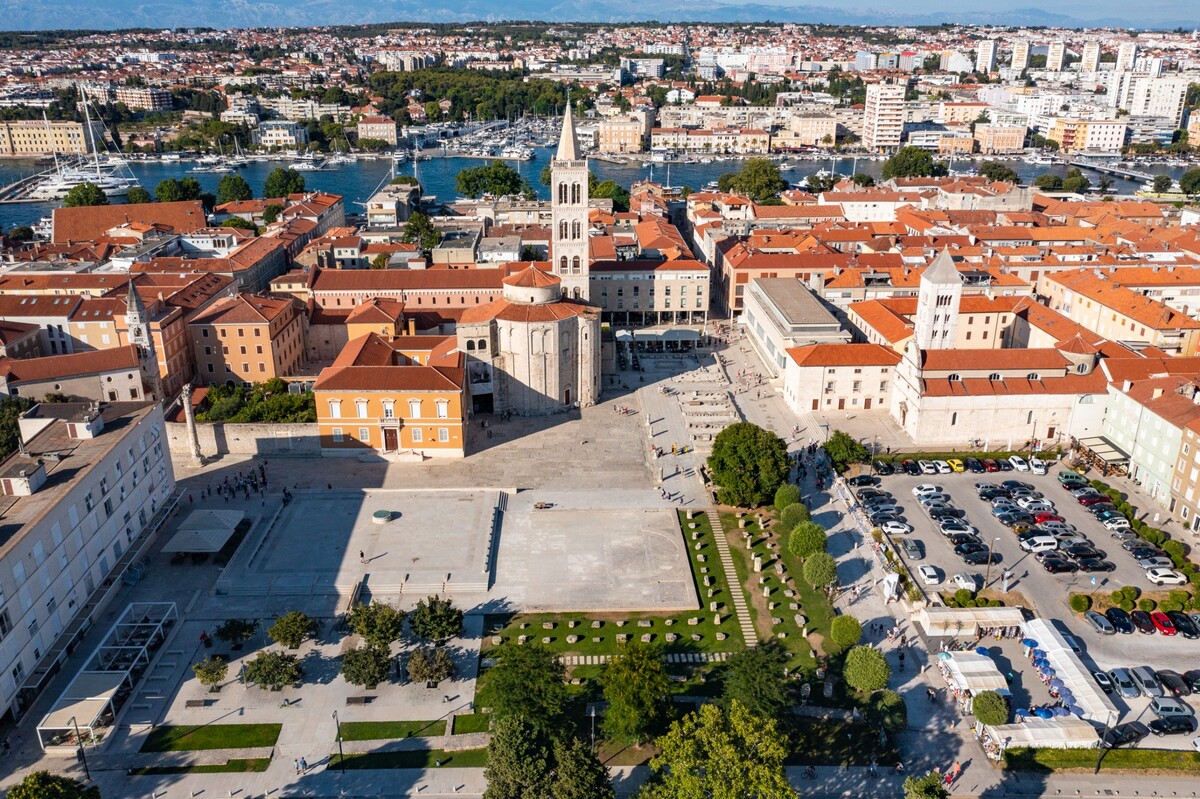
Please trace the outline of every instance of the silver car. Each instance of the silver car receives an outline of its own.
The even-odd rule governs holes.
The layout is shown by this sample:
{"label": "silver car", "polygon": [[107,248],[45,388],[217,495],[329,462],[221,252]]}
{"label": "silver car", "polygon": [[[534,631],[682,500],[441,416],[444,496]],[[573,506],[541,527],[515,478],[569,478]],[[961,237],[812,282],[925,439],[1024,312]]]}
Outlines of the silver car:
{"label": "silver car", "polygon": [[1157,716],[1161,718],[1172,716],[1192,716],[1194,713],[1191,707],[1177,699],[1169,697],[1159,697],[1153,699],[1150,704],[1151,711]]}
{"label": "silver car", "polygon": [[1165,692],[1153,669],[1148,666],[1141,666],[1133,668],[1130,672],[1133,680],[1143,695],[1150,698],[1160,698],[1165,696]]}
{"label": "silver car", "polygon": [[1109,676],[1117,691],[1122,697],[1131,699],[1136,698],[1140,695],[1139,687],[1134,683],[1129,669],[1125,668],[1117,668],[1109,672]]}

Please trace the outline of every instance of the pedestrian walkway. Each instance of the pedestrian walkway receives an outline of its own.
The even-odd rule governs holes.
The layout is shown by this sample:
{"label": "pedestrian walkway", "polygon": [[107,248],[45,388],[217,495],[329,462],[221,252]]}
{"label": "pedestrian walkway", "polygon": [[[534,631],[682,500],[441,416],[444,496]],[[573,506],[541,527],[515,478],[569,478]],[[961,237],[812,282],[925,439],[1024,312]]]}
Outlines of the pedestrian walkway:
{"label": "pedestrian walkway", "polygon": [[715,510],[710,509],[705,512],[712,527],[715,543],[731,594],[731,602],[747,647],[755,647],[758,643],[758,637],[747,605],[744,586],[739,581],[719,515]]}

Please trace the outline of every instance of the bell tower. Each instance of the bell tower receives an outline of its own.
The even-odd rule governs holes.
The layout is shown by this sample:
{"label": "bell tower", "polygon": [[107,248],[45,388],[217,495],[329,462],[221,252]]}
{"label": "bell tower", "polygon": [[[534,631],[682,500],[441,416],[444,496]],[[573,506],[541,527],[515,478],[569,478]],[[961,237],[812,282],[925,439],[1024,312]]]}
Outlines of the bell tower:
{"label": "bell tower", "polygon": [[562,281],[563,297],[588,301],[589,250],[588,235],[589,217],[589,199],[588,195],[589,173],[587,161],[581,157],[573,121],[571,106],[568,102],[557,152],[552,162],[552,251],[553,271]]}
{"label": "bell tower", "polygon": [[956,330],[963,285],[962,278],[954,264],[948,249],[943,249],[923,271],[920,281],[917,309],[914,324],[914,341],[921,350],[954,348],[956,343]]}
{"label": "bell tower", "polygon": [[127,305],[125,319],[128,330],[129,342],[137,347],[144,384],[148,399],[162,401],[162,383],[153,336],[149,327],[149,315],[140,295],[136,292],[133,278],[128,282]]}

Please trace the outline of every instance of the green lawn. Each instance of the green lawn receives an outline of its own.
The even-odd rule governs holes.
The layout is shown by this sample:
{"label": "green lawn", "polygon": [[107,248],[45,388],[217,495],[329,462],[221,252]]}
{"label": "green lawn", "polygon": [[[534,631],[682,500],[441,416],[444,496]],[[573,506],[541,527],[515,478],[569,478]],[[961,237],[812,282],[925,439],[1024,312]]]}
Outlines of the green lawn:
{"label": "green lawn", "polygon": [[[1101,764],[1101,770],[1123,770],[1180,772],[1200,774],[1200,753],[1194,751],[1145,749],[1116,749],[1105,752]],[[1038,749],[1014,748],[1006,751],[1004,757],[1004,765],[1007,769],[1048,773],[1059,770],[1085,769],[1091,771],[1095,769],[1098,754],[1097,750],[1065,749]]]}
{"label": "green lawn", "polygon": [[219,724],[187,726],[160,726],[151,730],[141,748],[141,752],[158,752],[227,749],[241,749],[274,746],[279,736],[282,724]]}
{"label": "green lawn", "polygon": [[[346,756],[345,769],[406,769],[435,768],[439,759],[443,767],[457,768],[485,767],[487,750],[483,748],[450,752],[442,750],[416,750],[354,754]],[[333,771],[342,768],[335,751],[331,756],[326,771]]]}
{"label": "green lawn", "polygon": [[487,732],[490,724],[490,715],[483,713],[475,713],[471,714],[463,714],[454,716],[453,728],[452,734],[465,734],[483,732]]}
{"label": "green lawn", "polygon": [[446,720],[426,721],[342,722],[340,726],[343,741],[381,740],[386,739],[393,740],[414,737],[432,737],[445,735]]}
{"label": "green lawn", "polygon": [[237,759],[229,760],[223,764],[209,764],[190,766],[160,767],[143,767],[132,769],[129,774],[137,776],[188,774],[229,773],[243,773],[264,772],[268,770],[271,762],[271,758],[261,758],[257,759]]}

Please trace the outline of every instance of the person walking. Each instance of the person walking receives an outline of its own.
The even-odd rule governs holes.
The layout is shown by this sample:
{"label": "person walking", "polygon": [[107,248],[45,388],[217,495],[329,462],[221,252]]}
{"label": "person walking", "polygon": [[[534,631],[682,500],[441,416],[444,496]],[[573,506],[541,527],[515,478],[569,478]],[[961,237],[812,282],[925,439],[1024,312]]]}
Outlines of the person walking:
{"label": "person walking", "polygon": [[305,773],[307,772],[308,766],[306,758],[300,757],[300,763],[301,771]]}
{"label": "person walking", "polygon": [[366,564],[365,552],[360,550],[359,556],[360,560],[360,563],[365,564]]}
{"label": "person walking", "polygon": [[300,773],[300,762],[298,758],[294,760],[294,768],[297,775],[301,774]]}

